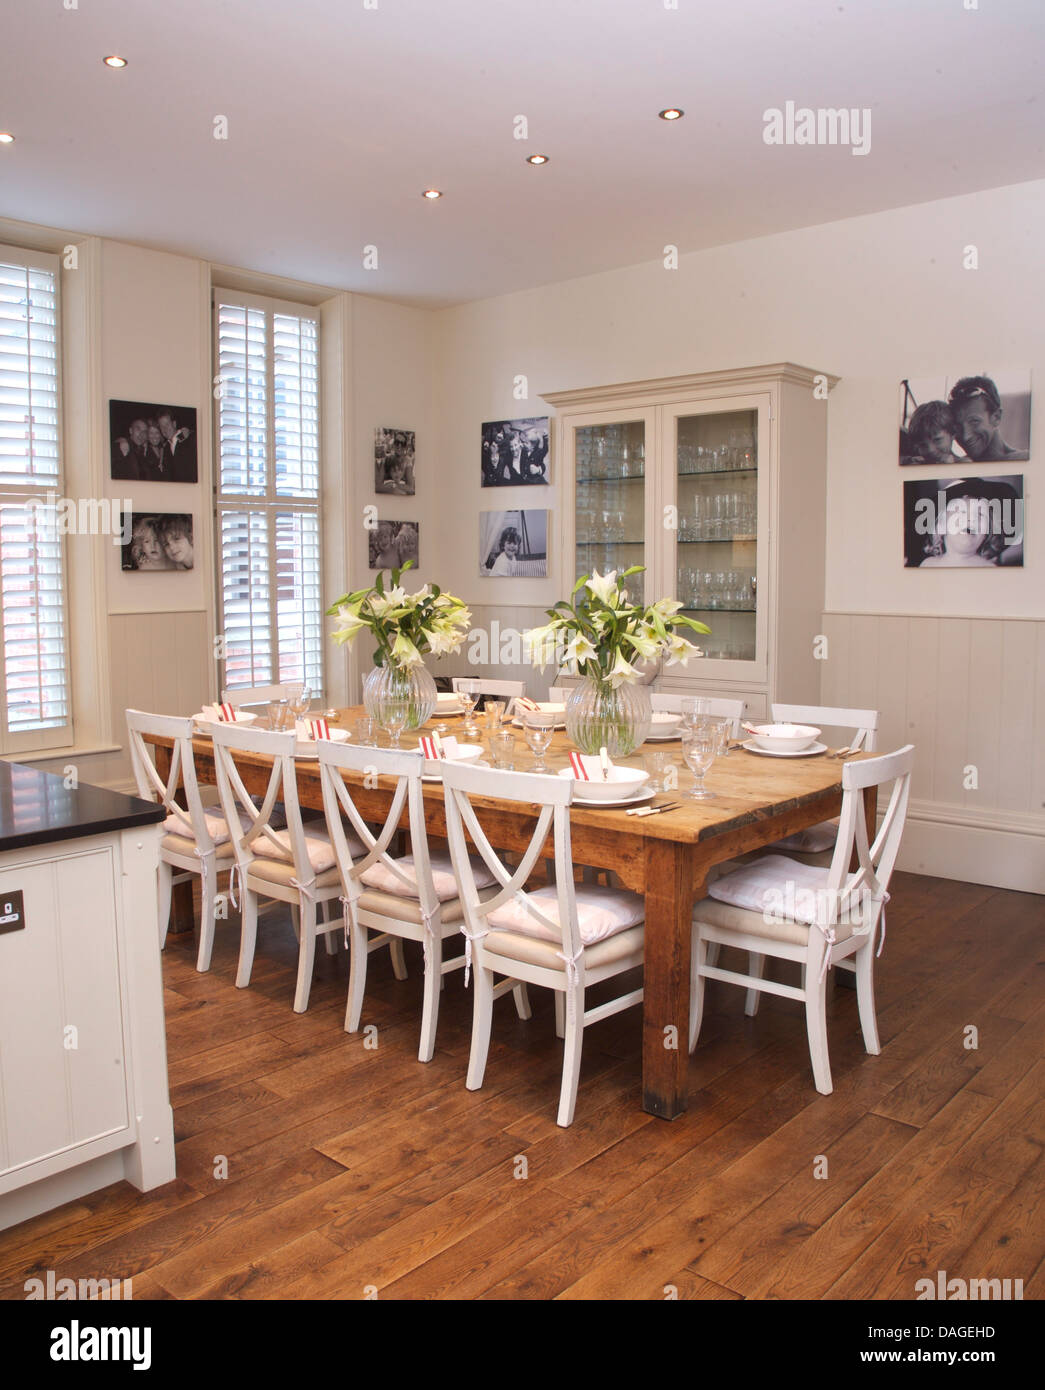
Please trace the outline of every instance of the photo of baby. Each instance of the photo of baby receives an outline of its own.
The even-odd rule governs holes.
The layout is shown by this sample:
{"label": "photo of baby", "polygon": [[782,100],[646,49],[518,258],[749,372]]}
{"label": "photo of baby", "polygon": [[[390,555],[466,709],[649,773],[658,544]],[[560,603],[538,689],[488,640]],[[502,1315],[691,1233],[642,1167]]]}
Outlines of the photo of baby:
{"label": "photo of baby", "polygon": [[122,570],[131,572],[189,570],[194,567],[193,517],[187,514],[132,513],[123,513],[123,534],[131,539],[122,548]]}
{"label": "photo of baby", "polygon": [[389,570],[401,568],[409,561],[413,561],[415,569],[419,562],[419,524],[411,521],[400,522],[380,520],[374,529],[368,532],[369,569],[374,570]]}

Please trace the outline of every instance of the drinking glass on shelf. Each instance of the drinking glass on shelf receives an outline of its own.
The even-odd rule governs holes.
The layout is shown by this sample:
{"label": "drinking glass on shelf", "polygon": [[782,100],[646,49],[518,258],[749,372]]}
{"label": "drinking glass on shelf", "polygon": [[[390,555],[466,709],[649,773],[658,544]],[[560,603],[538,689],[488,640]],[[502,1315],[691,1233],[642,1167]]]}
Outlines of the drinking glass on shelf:
{"label": "drinking glass on shelf", "polygon": [[476,727],[473,716],[474,710],[480,695],[480,682],[474,678],[458,682],[456,693],[465,713],[463,732],[470,737],[476,733]]}
{"label": "drinking glass on shelf", "polygon": [[369,746],[374,746],[376,742],[376,728],[375,721],[370,717],[360,717],[355,720],[353,728],[355,741],[360,745]]}
{"label": "drinking glass on shelf", "polygon": [[545,756],[551,744],[554,731],[554,716],[531,713],[525,715],[524,733],[527,744],[534,755],[533,773],[547,773],[549,769],[545,761]]}
{"label": "drinking glass on shelf", "polygon": [[684,728],[682,732],[682,753],[687,766],[693,774],[694,782],[692,789],[685,795],[692,799],[713,799],[716,794],[707,790],[704,786],[704,777],[712,765],[716,752],[718,740],[718,731],[706,724],[699,724],[692,728]]}

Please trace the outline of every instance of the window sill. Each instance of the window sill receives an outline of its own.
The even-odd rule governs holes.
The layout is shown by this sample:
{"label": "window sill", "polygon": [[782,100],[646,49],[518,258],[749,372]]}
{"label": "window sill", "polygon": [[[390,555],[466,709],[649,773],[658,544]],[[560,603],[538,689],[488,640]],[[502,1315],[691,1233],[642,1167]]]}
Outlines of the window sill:
{"label": "window sill", "polygon": [[65,760],[105,754],[123,752],[123,746],[112,744],[84,744],[55,749],[37,749],[7,752],[2,755],[6,761],[26,764],[35,762]]}

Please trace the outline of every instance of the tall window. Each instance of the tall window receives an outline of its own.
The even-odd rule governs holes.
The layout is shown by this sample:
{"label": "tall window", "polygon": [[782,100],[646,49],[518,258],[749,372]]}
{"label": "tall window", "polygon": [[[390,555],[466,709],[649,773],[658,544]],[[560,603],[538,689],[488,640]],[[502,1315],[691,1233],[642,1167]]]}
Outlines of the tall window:
{"label": "tall window", "polygon": [[217,377],[217,522],[221,632],[224,638],[224,686],[231,688],[303,680],[318,692],[323,684],[319,447],[319,314],[302,306],[217,290],[214,299]]}
{"label": "tall window", "polygon": [[0,247],[0,599],[2,603],[2,635],[0,639],[0,749],[9,752],[68,744],[72,737],[62,545],[55,505],[62,492],[60,433],[58,259],[53,256]]}

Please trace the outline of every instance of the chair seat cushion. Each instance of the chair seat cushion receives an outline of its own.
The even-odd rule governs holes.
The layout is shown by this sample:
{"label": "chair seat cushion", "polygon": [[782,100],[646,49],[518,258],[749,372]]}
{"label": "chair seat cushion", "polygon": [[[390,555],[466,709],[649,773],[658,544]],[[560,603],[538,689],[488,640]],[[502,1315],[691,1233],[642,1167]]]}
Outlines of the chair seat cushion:
{"label": "chair seat cushion", "polygon": [[719,901],[761,915],[767,911],[810,926],[816,921],[818,893],[826,890],[829,876],[828,869],[807,865],[782,855],[770,854],[740,867],[716,880],[709,888],[709,896]]}
{"label": "chair seat cushion", "polygon": [[[227,844],[230,839],[228,824],[225,816],[221,811],[207,809],[203,812],[207,832],[216,846]],[[164,829],[170,834],[191,839],[195,838],[191,831],[191,823],[187,814],[180,816],[171,813],[164,822]],[[245,812],[239,812],[240,824],[243,830],[249,829],[251,821]]]}
{"label": "chair seat cushion", "polygon": [[[560,971],[566,970],[560,943],[542,940],[513,931],[492,931],[479,941],[483,950],[509,959]],[[640,925],[619,931],[585,949],[584,954],[585,970],[594,970],[603,966],[630,961],[635,965],[641,964],[644,950],[644,926]]]}
{"label": "chair seat cushion", "polygon": [[[161,851],[187,856],[194,856],[197,848],[197,841],[193,838],[176,834],[167,833],[161,841]],[[216,846],[215,861],[233,860],[233,847],[230,840],[226,839],[225,843]]]}
{"label": "chair seat cushion", "polygon": [[809,853],[819,853],[832,849],[835,843],[839,826],[838,818],[816,824],[786,837],[774,843],[773,849]]}
{"label": "chair seat cushion", "polygon": [[[421,925],[424,919],[417,899],[371,890],[364,890],[357,901],[358,909],[377,914],[395,921],[407,921]],[[440,920],[444,926],[451,923],[458,924],[463,920],[463,911],[460,899],[456,897],[440,901]]]}
{"label": "chair seat cushion", "polygon": [[[599,885],[578,885],[575,890],[579,930],[582,943],[588,946],[644,923],[644,900],[640,895],[626,890],[603,887]],[[514,900],[493,911],[486,920],[489,927],[553,942],[560,948],[563,940],[561,930],[553,930],[533,917],[518,900]],[[556,885],[546,885],[522,896],[558,927],[559,919]]]}
{"label": "chair seat cushion", "polygon": [[[336,866],[336,855],[328,834],[325,830],[310,829],[304,832],[305,847],[311,867],[315,873],[320,874]],[[275,832],[275,838],[286,852],[283,856],[267,836],[260,835],[249,845],[255,856],[266,859],[272,859],[290,864],[291,844],[289,829]],[[362,845],[349,835],[350,853],[354,856],[364,854]]]}
{"label": "chair seat cushion", "polygon": [[[259,883],[277,885],[287,889],[297,886],[291,881],[297,877],[292,863],[262,857],[252,860],[247,871],[248,885],[252,887]],[[317,873],[314,882],[309,885],[310,892],[315,893],[319,890],[330,889],[340,889],[340,875],[336,866]]]}
{"label": "chair seat cushion", "polygon": [[[410,882],[405,884],[385,863],[378,862],[370,866],[360,877],[361,883],[379,892],[402,898],[418,898],[413,856],[407,855],[394,860]],[[437,897],[441,903],[459,896],[459,888],[450,857],[448,853],[435,853],[430,856],[432,877]],[[494,876],[480,859],[473,856],[471,860],[477,889],[484,889],[497,883]]]}

